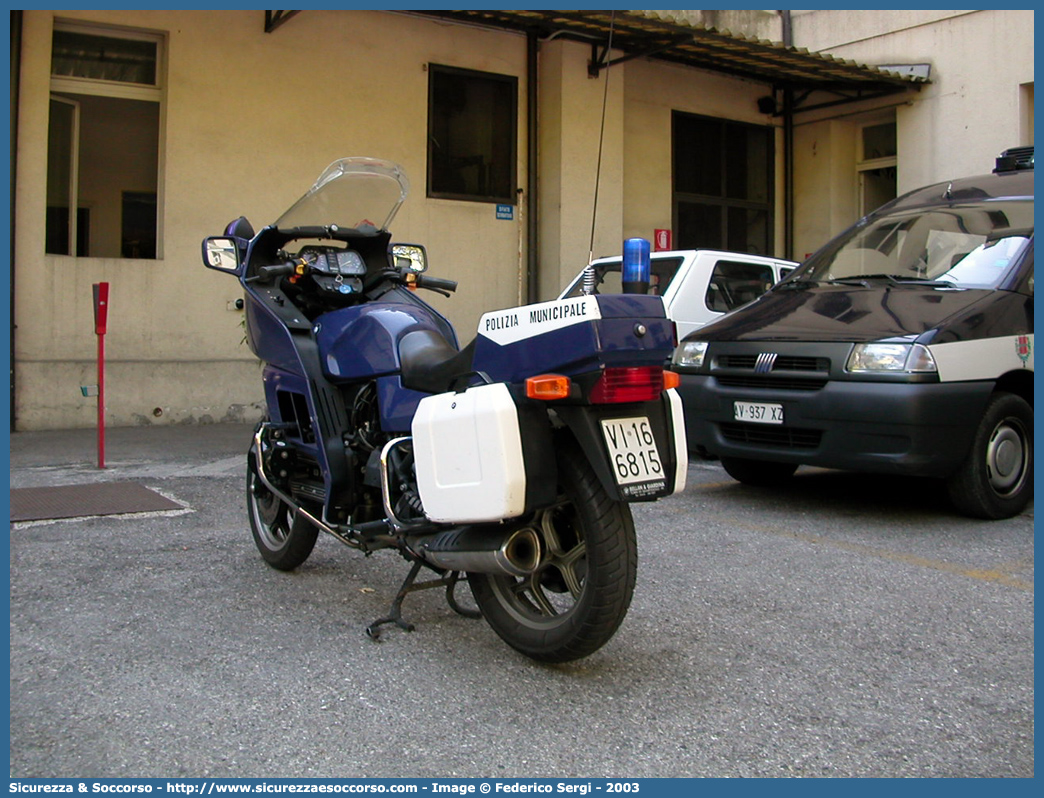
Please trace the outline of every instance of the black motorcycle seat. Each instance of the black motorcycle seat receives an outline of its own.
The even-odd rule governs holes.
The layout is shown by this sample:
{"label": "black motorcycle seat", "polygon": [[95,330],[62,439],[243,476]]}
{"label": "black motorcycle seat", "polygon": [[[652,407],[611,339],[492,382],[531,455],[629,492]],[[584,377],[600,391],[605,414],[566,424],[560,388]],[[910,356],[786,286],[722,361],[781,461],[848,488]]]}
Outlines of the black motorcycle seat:
{"label": "black motorcycle seat", "polygon": [[473,372],[472,364],[475,345],[474,340],[460,351],[456,350],[443,335],[433,330],[415,330],[406,334],[399,342],[399,351],[402,385],[409,389],[429,393],[442,393],[451,390],[458,379]]}

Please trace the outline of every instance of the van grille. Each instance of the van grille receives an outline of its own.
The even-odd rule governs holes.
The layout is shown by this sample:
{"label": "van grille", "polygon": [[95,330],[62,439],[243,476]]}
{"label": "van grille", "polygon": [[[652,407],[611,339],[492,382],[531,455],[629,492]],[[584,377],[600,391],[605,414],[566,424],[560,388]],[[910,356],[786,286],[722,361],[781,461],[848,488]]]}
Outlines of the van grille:
{"label": "van grille", "polygon": [[791,448],[811,449],[819,446],[822,434],[820,430],[764,426],[765,425],[734,423],[721,423],[719,427],[723,437],[730,442],[766,446],[775,446]]}
{"label": "van grille", "polygon": [[[829,371],[829,360],[825,358],[802,356],[778,355],[772,366],[772,371],[788,371],[825,372]],[[717,357],[717,366],[721,368],[749,370],[754,370],[759,356],[755,354],[722,354]]]}
{"label": "van grille", "polygon": [[762,388],[815,391],[824,388],[827,383],[827,379],[810,379],[775,377],[719,375],[716,380],[722,387],[743,388]]}

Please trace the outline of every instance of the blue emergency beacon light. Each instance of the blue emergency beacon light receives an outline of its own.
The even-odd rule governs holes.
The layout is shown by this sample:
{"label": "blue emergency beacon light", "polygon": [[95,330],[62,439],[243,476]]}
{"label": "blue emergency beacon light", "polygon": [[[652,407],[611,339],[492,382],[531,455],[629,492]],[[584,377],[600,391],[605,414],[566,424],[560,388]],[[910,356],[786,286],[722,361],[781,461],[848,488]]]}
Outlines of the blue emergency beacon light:
{"label": "blue emergency beacon light", "polygon": [[624,241],[621,273],[623,293],[638,294],[647,294],[651,279],[650,242],[642,238],[631,238]]}

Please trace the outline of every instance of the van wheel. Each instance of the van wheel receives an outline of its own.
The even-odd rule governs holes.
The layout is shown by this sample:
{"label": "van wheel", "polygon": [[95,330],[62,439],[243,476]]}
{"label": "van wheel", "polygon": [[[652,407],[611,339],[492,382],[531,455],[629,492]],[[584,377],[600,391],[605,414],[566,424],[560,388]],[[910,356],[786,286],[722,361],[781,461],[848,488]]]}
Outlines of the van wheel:
{"label": "van wheel", "polygon": [[1015,394],[998,392],[991,397],[966,460],[946,482],[951,503],[961,512],[971,517],[997,519],[1012,517],[1022,512],[1033,497],[1033,410],[1027,402]]}
{"label": "van wheel", "polygon": [[794,464],[754,460],[742,458],[722,457],[721,462],[725,470],[730,476],[738,481],[748,485],[765,487],[778,485],[788,480],[795,472],[798,466]]}

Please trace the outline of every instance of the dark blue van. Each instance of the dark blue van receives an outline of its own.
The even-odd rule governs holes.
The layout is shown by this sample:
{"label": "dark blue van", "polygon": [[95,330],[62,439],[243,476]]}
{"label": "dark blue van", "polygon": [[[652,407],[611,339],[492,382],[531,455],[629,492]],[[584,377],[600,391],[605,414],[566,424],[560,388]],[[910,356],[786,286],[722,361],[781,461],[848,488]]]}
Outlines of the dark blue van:
{"label": "dark blue van", "polygon": [[690,451],[719,459],[730,476],[745,483],[766,484],[788,479],[801,464],[840,469],[934,477],[944,480],[952,503],[967,516],[999,519],[1019,514],[1033,498],[1033,239],[1034,221],[1033,148],[1006,150],[991,175],[944,182],[914,191],[883,206],[838,236],[762,297],[685,337],[674,354],[674,369],[680,373]]}

